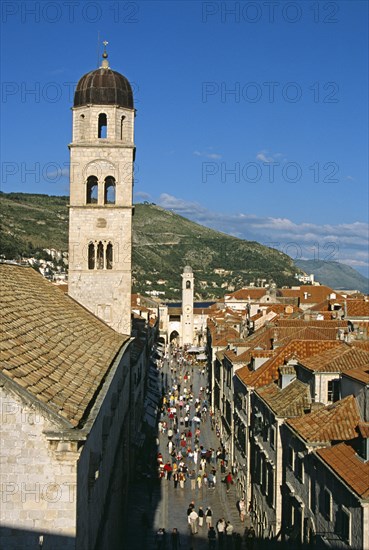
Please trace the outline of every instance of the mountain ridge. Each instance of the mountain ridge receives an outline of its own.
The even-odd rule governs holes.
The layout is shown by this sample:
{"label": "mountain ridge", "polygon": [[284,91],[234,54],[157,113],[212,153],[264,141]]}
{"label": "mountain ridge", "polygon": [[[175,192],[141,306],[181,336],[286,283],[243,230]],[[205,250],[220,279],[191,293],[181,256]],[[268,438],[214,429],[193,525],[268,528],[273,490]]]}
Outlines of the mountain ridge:
{"label": "mountain ridge", "polygon": [[[197,299],[212,299],[222,297],[225,293],[250,284],[274,283],[278,286],[289,286],[298,284],[295,275],[301,270],[307,271],[308,264],[301,268],[288,256],[277,250],[263,245],[255,241],[247,241],[209,228],[155,204],[137,203],[134,208],[133,225],[133,254],[132,258],[133,292],[141,292],[152,291],[164,299],[176,299],[180,297],[181,275],[184,265],[190,265],[195,271]],[[7,259],[32,256],[45,257],[44,249],[68,250],[68,207],[69,197],[21,193],[0,193],[0,209],[2,217],[2,226],[0,232],[0,254]]]}

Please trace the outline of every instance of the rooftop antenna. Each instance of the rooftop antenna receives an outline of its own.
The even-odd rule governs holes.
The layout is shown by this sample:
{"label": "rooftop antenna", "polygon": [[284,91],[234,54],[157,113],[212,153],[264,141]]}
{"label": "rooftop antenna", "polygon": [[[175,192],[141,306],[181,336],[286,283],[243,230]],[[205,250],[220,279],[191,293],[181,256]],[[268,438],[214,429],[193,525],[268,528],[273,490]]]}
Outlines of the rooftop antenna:
{"label": "rooftop antenna", "polygon": [[97,31],[97,68],[99,68],[100,62],[100,31]]}

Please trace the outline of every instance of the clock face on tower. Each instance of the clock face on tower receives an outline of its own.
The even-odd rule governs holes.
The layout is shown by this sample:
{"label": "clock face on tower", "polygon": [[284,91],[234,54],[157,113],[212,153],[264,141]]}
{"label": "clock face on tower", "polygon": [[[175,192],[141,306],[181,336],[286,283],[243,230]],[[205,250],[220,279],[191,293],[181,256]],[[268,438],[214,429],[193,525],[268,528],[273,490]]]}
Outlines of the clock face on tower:
{"label": "clock face on tower", "polygon": [[186,305],[184,309],[185,312],[187,313],[191,313],[192,309],[193,308],[189,305]]}

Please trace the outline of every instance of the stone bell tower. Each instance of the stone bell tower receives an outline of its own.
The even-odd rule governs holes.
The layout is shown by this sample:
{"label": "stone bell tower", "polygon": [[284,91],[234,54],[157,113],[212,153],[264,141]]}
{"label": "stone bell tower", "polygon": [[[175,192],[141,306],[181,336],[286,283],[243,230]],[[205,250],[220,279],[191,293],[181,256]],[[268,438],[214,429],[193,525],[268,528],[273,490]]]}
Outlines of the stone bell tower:
{"label": "stone bell tower", "polygon": [[194,322],[193,315],[194,293],[194,277],[192,269],[190,266],[185,266],[182,276],[182,345],[184,346],[193,344],[194,336]]}
{"label": "stone bell tower", "polygon": [[69,295],[121,334],[131,334],[131,270],[133,165],[135,157],[134,132],[135,111],[131,86],[126,78],[109,67],[108,56],[105,48],[101,67],[83,76],[78,82],[75,93],[73,110],[73,137],[70,146],[69,275]]}

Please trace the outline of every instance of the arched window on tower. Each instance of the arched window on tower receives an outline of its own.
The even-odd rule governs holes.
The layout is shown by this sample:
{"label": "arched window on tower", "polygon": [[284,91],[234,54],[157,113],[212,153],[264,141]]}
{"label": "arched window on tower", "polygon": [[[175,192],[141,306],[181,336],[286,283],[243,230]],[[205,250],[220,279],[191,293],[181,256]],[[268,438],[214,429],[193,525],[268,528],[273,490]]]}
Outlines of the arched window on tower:
{"label": "arched window on tower", "polygon": [[87,178],[86,195],[86,203],[89,204],[97,204],[98,200],[98,181],[96,176],[90,176]]}
{"label": "arched window on tower", "polygon": [[98,123],[98,138],[107,138],[107,116],[105,113],[101,113],[99,114]]}
{"label": "arched window on tower", "polygon": [[95,246],[93,243],[89,243],[88,248],[88,269],[89,269],[93,270],[95,267]]}
{"label": "arched window on tower", "polygon": [[97,256],[96,254],[97,269],[104,269],[104,247],[102,242],[100,241],[97,245]]}
{"label": "arched window on tower", "polygon": [[115,178],[111,176],[107,176],[105,179],[104,196],[104,204],[115,204],[116,200],[116,189]]}
{"label": "arched window on tower", "polygon": [[186,281],[186,289],[191,289],[191,282],[190,281]]}
{"label": "arched window on tower", "polygon": [[112,269],[113,265],[113,245],[109,242],[106,247],[106,269]]}
{"label": "arched window on tower", "polygon": [[120,134],[120,139],[123,140],[123,132],[125,116],[123,116],[121,117]]}

